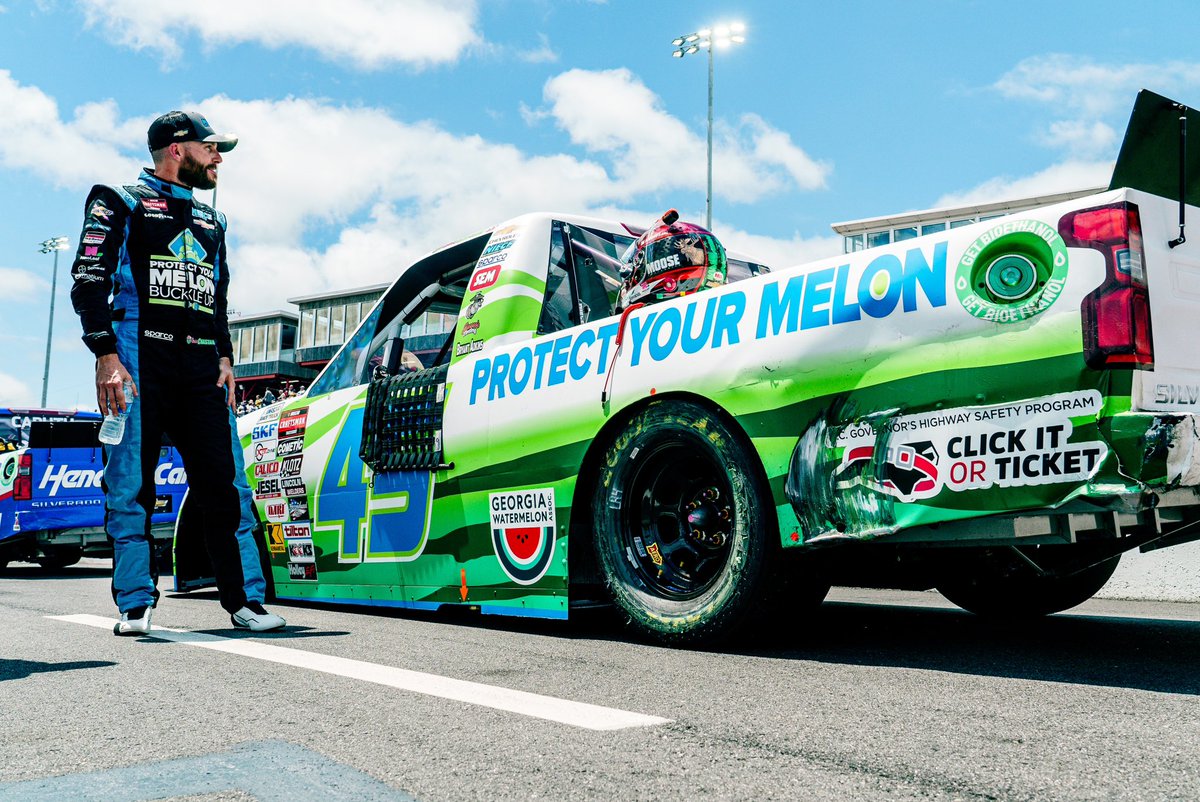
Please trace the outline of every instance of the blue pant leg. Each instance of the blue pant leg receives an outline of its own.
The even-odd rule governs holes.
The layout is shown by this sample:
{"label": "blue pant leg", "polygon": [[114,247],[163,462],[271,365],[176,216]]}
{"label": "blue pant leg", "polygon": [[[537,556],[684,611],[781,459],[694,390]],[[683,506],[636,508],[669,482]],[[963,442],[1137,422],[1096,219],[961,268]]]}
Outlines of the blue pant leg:
{"label": "blue pant leg", "polygon": [[240,519],[236,535],[240,554],[244,579],[244,589],[247,601],[262,603],[265,598],[266,583],[261,569],[258,546],[254,536],[255,518],[252,508],[253,498],[246,475],[243,449],[238,434],[236,416],[230,410],[230,426],[232,434],[232,446],[235,470],[234,483],[240,503]]}
{"label": "blue pant leg", "polygon": [[[150,513],[144,506],[143,485],[146,479],[144,464],[142,403],[136,401],[130,410],[122,443],[104,446],[105,455],[106,529],[114,544],[112,593],[121,613],[135,608],[154,605],[158,596],[152,565],[152,542],[149,536]],[[136,356],[131,367],[127,363],[127,370],[136,371]],[[152,471],[150,481],[153,487]]]}

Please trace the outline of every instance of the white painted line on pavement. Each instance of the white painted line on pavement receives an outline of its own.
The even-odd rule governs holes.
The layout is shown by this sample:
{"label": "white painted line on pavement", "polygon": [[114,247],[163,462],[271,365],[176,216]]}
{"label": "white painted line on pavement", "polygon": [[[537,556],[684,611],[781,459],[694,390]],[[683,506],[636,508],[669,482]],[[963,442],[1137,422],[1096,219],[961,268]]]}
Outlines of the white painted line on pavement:
{"label": "white painted line on pavement", "polygon": [[[154,627],[147,636],[159,639],[321,672],[428,695],[520,714],[593,730],[614,730],[667,724],[672,720],[627,711],[383,665],[274,645],[243,638],[234,639],[182,630]],[[111,630],[118,620],[92,615],[46,616],[51,619]]]}

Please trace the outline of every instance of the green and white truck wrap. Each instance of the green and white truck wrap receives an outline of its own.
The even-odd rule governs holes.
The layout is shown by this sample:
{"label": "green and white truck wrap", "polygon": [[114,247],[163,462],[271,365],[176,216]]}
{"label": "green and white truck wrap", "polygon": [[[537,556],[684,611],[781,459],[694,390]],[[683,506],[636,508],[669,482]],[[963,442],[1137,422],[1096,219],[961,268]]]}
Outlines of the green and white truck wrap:
{"label": "green and white truck wrap", "polygon": [[[770,270],[731,253],[729,285],[617,314],[617,260],[639,230],[613,222],[561,214],[529,214],[440,249],[405,270],[306,394],[241,421],[242,441],[274,590],[282,598],[419,608],[465,605],[489,613],[565,618],[572,604],[607,592],[639,631],[676,643],[719,638],[757,621],[796,620],[838,580],[884,565],[974,611],[989,614],[1045,614],[1078,604],[1100,588],[1125,550],[1187,541],[1200,514],[1200,358],[1200,241],[1176,243],[1180,196],[1146,191],[1132,182],[1097,195],[811,264]],[[457,315],[454,331],[430,366],[407,371],[399,331],[429,311]],[[1198,214],[1189,188],[1186,213]]]}

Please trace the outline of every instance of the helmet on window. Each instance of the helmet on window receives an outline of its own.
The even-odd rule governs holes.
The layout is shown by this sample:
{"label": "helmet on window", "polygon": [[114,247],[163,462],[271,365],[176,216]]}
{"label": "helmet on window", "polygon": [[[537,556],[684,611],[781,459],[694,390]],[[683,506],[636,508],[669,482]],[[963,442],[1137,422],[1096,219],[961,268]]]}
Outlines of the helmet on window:
{"label": "helmet on window", "polygon": [[641,235],[630,247],[622,258],[621,274],[625,280],[619,293],[617,307],[622,310],[635,303],[654,303],[725,284],[727,280],[727,266],[725,250],[717,238],[705,229],[694,224],[678,221],[677,213],[671,210],[657,223]]}

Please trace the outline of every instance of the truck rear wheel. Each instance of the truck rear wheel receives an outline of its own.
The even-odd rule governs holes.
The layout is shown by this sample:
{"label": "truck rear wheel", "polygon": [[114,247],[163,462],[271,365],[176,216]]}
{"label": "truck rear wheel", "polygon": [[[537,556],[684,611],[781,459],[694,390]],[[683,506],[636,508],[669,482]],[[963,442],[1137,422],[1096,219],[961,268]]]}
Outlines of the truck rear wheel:
{"label": "truck rear wheel", "polygon": [[655,402],[634,417],[606,451],[592,501],[595,547],[608,590],[635,629],[664,642],[697,643],[721,640],[739,628],[763,601],[770,574],[769,554],[775,529],[769,499],[752,467],[759,459],[747,442],[701,406],[687,402]]}
{"label": "truck rear wheel", "polygon": [[[1026,547],[1025,554],[1045,572],[1040,574],[1021,558],[1006,550],[988,550],[966,564],[958,566],[954,576],[937,583],[937,590],[951,602],[968,611],[985,617],[1015,619],[1040,617],[1075,607],[1095,595],[1113,574],[1120,560],[1119,554],[1087,566],[1070,546]],[[1086,566],[1076,570],[1072,562]]]}

